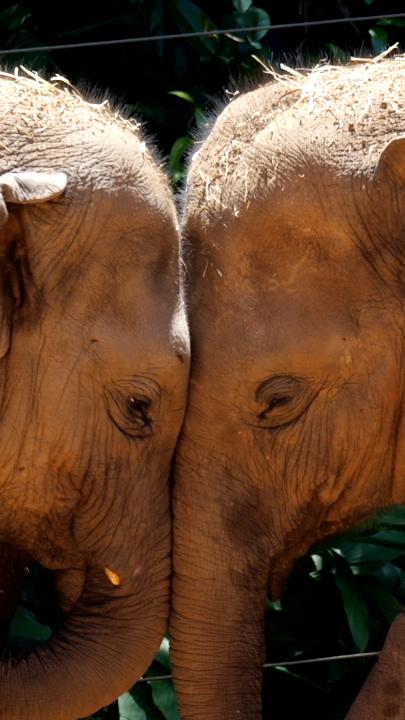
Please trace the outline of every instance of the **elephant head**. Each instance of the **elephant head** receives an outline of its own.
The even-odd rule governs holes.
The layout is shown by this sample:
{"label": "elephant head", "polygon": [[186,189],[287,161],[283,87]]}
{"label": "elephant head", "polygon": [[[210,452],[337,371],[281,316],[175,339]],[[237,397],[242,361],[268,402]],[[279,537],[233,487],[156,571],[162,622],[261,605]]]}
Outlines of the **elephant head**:
{"label": "elephant head", "polygon": [[233,100],[220,115],[189,166],[184,222],[189,280],[189,314],[193,348],[188,407],[178,447],[174,487],[174,575],[172,631],[175,674],[184,720],[241,718],[255,720],[260,717],[261,664],[264,656],[263,622],[266,595],[279,596],[292,564],[313,542],[355,524],[383,506],[405,502],[404,341],[405,103],[404,58],[338,68],[323,66],[309,74],[285,76]]}
{"label": "elephant head", "polygon": [[4,648],[0,661],[0,717],[9,720],[41,719],[74,720],[113,700],[147,668],[164,634],[168,618],[171,532],[168,477],[171,457],[183,417],[188,373],[188,339],[179,274],[179,238],[174,205],[166,179],[147,148],[137,125],[124,120],[106,106],[92,106],[71,90],[37,79],[2,75],[0,82],[2,137],[0,155],[0,542],[30,556],[53,573],[65,620],[48,642],[22,659]]}

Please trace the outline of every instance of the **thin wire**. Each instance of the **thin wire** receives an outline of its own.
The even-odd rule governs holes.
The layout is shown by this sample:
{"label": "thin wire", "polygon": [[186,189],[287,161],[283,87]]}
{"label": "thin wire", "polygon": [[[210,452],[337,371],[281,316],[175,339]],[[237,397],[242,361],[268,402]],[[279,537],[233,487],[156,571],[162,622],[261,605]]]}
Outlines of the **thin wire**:
{"label": "thin wire", "polygon": [[264,668],[286,667],[291,666],[308,664],[313,663],[319,663],[331,661],[336,661],[352,659],[365,658],[375,657],[379,655],[379,651],[373,651],[371,652],[359,653],[325,657],[297,660],[288,661],[280,663],[268,663],[263,665]]}
{"label": "thin wire", "polygon": [[[358,653],[324,657],[307,659],[296,660],[280,662],[266,663],[262,667],[266,669],[271,668],[295,666],[316,663],[321,663],[331,661],[337,661],[353,659],[378,657],[380,651],[372,651],[370,652]],[[173,678],[173,675],[169,674],[167,675],[153,676],[140,678],[137,682],[151,682],[169,680]]]}
{"label": "thin wire", "polygon": [[291,23],[283,23],[275,25],[264,25],[241,28],[216,29],[212,30],[183,33],[178,33],[148,36],[132,37],[128,38],[67,44],[59,44],[30,47],[6,49],[0,50],[0,55],[7,55],[58,50],[64,50],[95,47],[141,43],[168,40],[177,40],[186,38],[209,37],[220,35],[235,35],[258,31],[268,31],[295,28],[303,28],[345,23],[350,23],[400,18],[405,18],[405,13],[338,18],[326,20],[311,21]]}

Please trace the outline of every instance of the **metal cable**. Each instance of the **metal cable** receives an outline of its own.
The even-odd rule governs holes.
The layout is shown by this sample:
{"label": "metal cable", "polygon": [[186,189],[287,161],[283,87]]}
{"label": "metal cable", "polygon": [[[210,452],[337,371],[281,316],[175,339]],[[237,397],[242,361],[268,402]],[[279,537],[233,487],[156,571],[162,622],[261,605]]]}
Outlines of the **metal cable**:
{"label": "metal cable", "polygon": [[[377,657],[380,654],[379,651],[372,651],[370,652],[358,653],[324,657],[307,659],[295,660],[280,662],[266,663],[262,666],[264,669],[280,667],[285,667],[327,662],[332,661],[336,661]],[[153,676],[140,678],[137,682],[153,682],[173,679],[173,675],[169,674],[167,675]]]}
{"label": "metal cable", "polygon": [[219,35],[238,35],[258,31],[265,31],[279,30],[293,28],[303,28],[345,23],[350,23],[401,18],[405,18],[405,13],[337,18],[327,20],[323,20],[289,23],[283,23],[275,25],[264,25],[241,28],[215,29],[211,30],[157,35],[98,41],[91,41],[78,43],[46,45],[31,47],[4,49],[0,50],[0,56],[14,54],[76,49],[92,47],[100,47],[160,41],[167,40],[178,40],[186,38],[211,37]]}

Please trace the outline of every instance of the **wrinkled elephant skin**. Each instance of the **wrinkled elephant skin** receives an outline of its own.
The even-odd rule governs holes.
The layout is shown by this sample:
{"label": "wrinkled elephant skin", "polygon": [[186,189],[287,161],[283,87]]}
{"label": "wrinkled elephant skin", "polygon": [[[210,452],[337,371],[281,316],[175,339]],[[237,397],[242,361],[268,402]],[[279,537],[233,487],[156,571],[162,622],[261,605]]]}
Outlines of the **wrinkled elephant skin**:
{"label": "wrinkled elephant skin", "polygon": [[[91,105],[64,83],[1,75],[0,86],[2,129],[0,164],[0,543],[23,553],[53,572],[64,620],[49,641],[20,661],[5,648],[0,659],[0,720],[73,720],[90,714],[125,691],[149,665],[165,631],[169,608],[171,523],[169,497],[169,466],[185,408],[188,370],[188,339],[179,276],[179,239],[175,209],[167,181],[144,142],[137,125],[124,120],[106,106]],[[0,566],[0,580],[11,585]]]}
{"label": "wrinkled elephant skin", "polygon": [[354,704],[353,704],[345,720],[387,720],[392,719],[401,720],[405,719],[405,616],[402,612],[394,621],[389,631],[386,641],[377,661]]}
{"label": "wrinkled elephant skin", "polygon": [[174,487],[174,573],[172,625],[174,668],[183,720],[258,720],[261,716],[261,667],[264,657],[264,613],[266,596],[279,597],[293,563],[313,542],[354,525],[382,507],[405,502],[404,335],[405,101],[405,58],[334,68],[322,66],[311,73],[287,75],[231,101],[191,160],[185,197],[184,229],[189,286],[190,327],[193,346],[188,405],[177,454]]}

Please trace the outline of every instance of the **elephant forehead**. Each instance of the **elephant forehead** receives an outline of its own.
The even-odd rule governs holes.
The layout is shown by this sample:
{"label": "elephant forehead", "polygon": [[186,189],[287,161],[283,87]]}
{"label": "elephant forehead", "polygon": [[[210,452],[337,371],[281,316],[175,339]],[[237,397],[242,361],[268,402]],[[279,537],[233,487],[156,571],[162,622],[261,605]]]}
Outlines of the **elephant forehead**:
{"label": "elephant forehead", "polygon": [[3,142],[0,163],[0,172],[27,170],[64,171],[69,175],[70,191],[74,185],[82,193],[83,187],[104,188],[117,192],[128,187],[145,202],[174,217],[174,209],[168,181],[151,149],[142,134],[140,123],[123,118],[110,104],[108,100],[92,102],[87,100],[64,79],[58,76],[49,83],[35,74],[24,75],[0,73],[0,109],[2,116],[2,132]]}
{"label": "elephant forehead", "polygon": [[405,57],[399,56],[391,60],[351,64],[343,67],[321,66],[310,72],[294,72],[232,101],[219,117],[207,139],[192,159],[187,188],[186,220],[192,218],[205,225],[220,217],[226,222],[235,217],[253,200],[267,197],[275,188],[282,189],[294,175],[305,172],[305,166],[321,162],[338,175],[359,174],[369,176],[373,173],[380,153],[388,142],[405,131]]}

